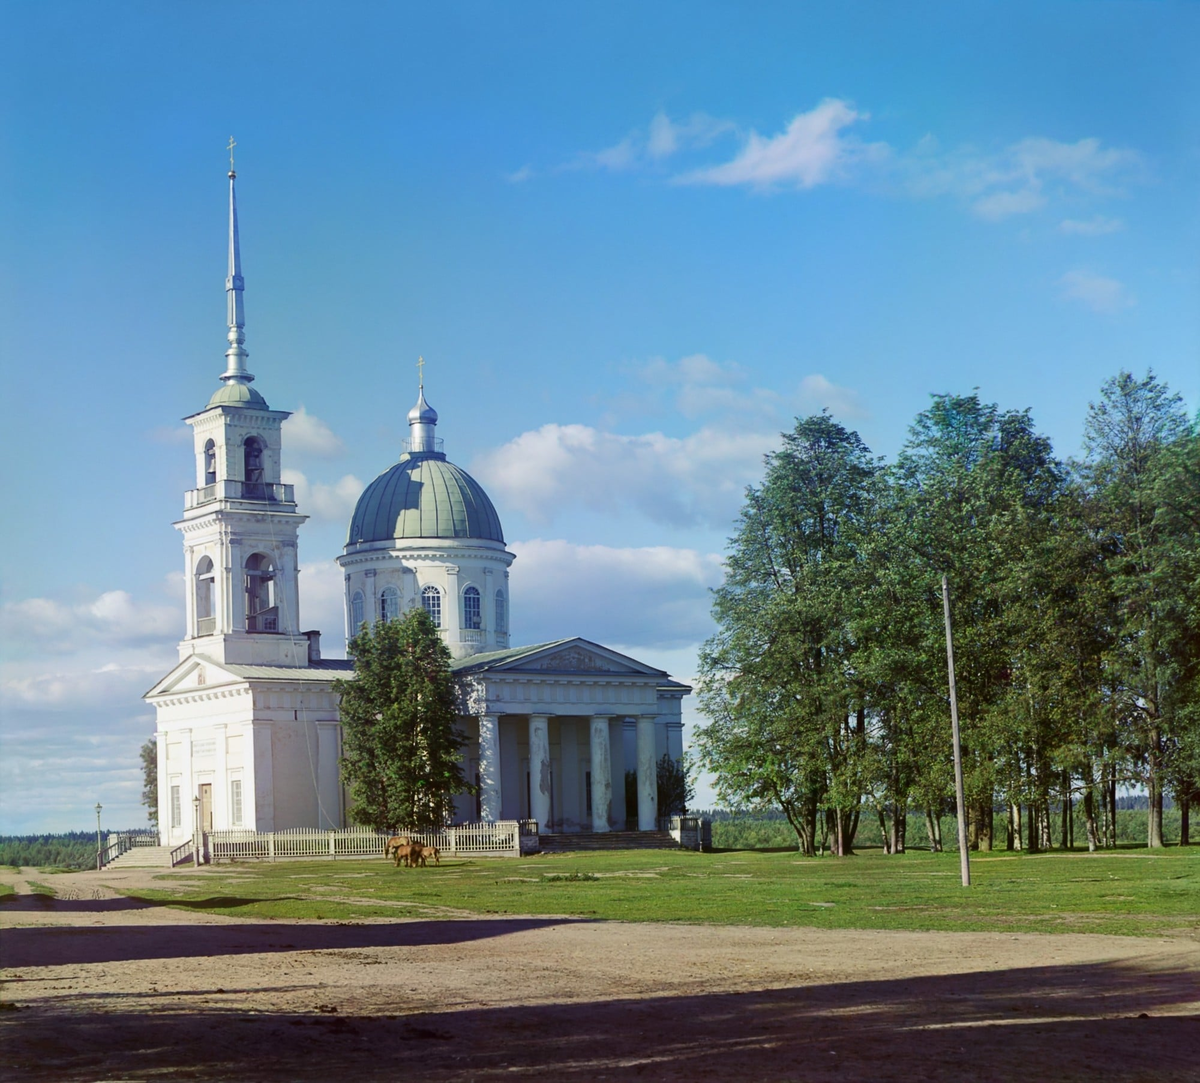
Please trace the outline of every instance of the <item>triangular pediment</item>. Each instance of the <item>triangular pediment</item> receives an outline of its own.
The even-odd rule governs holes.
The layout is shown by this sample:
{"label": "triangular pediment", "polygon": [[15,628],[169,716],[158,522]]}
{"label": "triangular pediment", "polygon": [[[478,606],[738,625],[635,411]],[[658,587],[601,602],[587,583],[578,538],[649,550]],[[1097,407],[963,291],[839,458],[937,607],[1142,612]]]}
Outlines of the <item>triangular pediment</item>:
{"label": "triangular pediment", "polygon": [[220,664],[202,655],[193,655],[181,661],[142,697],[148,699],[170,694],[200,690],[211,685],[223,685],[242,679]]}
{"label": "triangular pediment", "polygon": [[598,674],[611,674],[662,677],[665,673],[600,645],[580,638],[575,638],[539,648],[489,667],[494,672],[518,672],[542,675],[557,674],[581,675]]}

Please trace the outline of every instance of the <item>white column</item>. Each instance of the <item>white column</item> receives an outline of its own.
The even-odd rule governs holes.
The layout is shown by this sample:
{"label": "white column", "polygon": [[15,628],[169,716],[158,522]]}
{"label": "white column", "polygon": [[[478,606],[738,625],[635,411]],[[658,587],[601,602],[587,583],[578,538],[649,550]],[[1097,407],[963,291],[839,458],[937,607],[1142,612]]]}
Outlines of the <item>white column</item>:
{"label": "white column", "polygon": [[551,770],[548,719],[545,715],[531,715],[529,722],[529,745],[531,818],[537,820],[539,831],[550,832],[551,794]]}
{"label": "white column", "polygon": [[168,771],[167,748],[167,735],[160,730],[155,734],[156,746],[156,762],[158,798],[158,827],[160,844],[165,845],[171,841],[170,836],[171,821],[170,780]]}
{"label": "white column", "polygon": [[657,828],[657,766],[655,757],[656,745],[655,737],[656,715],[640,715],[637,719],[637,759],[638,827],[639,831],[651,831]]}
{"label": "white column", "polygon": [[498,715],[481,713],[478,717],[479,729],[479,762],[481,810],[481,819],[486,822],[495,822],[501,818],[502,800]]}
{"label": "white column", "polygon": [[592,829],[596,832],[606,832],[610,830],[610,815],[612,799],[611,756],[608,717],[594,715],[591,720],[590,744],[591,750]]}
{"label": "white column", "polygon": [[317,766],[317,789],[319,820],[319,827],[323,829],[339,829],[342,825],[338,760],[339,756],[338,741],[339,724],[334,720],[316,722],[318,751]]}

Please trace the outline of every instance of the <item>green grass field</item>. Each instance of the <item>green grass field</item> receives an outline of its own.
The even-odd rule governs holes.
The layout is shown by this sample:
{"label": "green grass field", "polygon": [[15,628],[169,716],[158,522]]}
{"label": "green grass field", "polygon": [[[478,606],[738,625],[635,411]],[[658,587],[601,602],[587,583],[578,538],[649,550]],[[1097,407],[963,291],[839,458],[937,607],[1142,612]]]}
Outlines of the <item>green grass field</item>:
{"label": "green grass field", "polygon": [[870,851],[848,859],[801,859],[793,852],[733,852],[637,851],[539,856],[523,859],[444,860],[440,868],[396,869],[386,861],[294,862],[225,866],[158,877],[162,889],[137,895],[163,904],[247,917],[347,919],[367,917],[448,918],[472,914],[551,915],[607,920],[881,929],[1181,935],[1200,938],[1200,851],[1140,849],[1094,854],[972,855],[972,887],[961,888],[957,854],[914,853],[893,857]]}

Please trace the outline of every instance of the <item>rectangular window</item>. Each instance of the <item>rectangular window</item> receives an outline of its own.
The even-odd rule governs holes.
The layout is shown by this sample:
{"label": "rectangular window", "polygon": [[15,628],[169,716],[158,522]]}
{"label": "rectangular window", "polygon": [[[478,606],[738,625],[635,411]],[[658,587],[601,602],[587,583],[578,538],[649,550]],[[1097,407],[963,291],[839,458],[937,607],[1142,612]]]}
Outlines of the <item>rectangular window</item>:
{"label": "rectangular window", "polygon": [[230,820],[232,825],[241,826],[243,821],[242,802],[242,779],[233,779],[230,783]]}
{"label": "rectangular window", "polygon": [[180,789],[179,785],[173,785],[170,789],[170,821],[172,829],[180,827],[182,823]]}
{"label": "rectangular window", "polygon": [[586,771],[585,776],[586,812],[589,817],[592,813],[592,800],[591,771]]}

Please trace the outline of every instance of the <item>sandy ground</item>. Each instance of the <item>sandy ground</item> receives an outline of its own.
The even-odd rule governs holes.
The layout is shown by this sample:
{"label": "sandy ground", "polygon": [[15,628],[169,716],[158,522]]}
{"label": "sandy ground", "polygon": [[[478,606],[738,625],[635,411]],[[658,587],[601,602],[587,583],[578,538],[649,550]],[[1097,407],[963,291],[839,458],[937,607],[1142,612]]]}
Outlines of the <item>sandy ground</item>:
{"label": "sandy ground", "polygon": [[153,870],[117,870],[54,877],[60,897],[51,904],[28,894],[29,869],[5,877],[23,896],[0,907],[0,954],[4,984],[0,1029],[0,1079],[70,1081],[186,1079],[252,1081],[467,1080],[905,1080],[1179,1080],[1200,1080],[1200,944],[1190,940],[1076,935],[946,934],[633,924],[530,918],[334,922],[246,920],[146,906],[116,893],[149,884]]}

